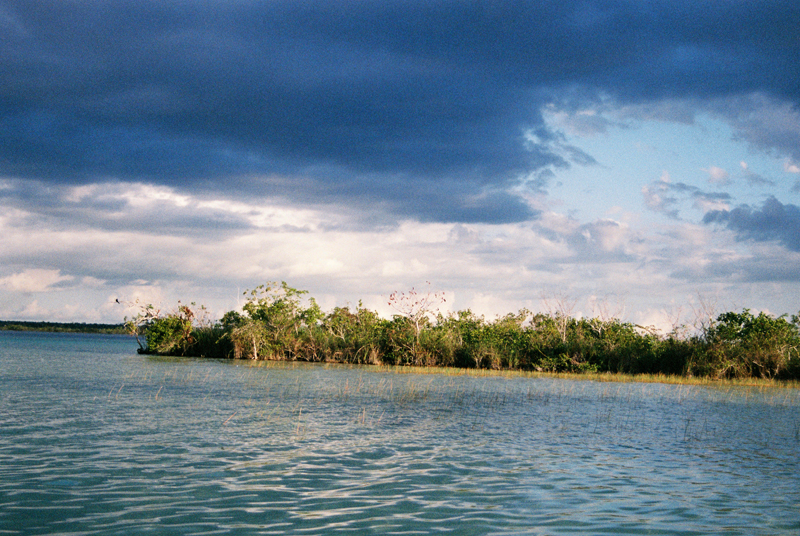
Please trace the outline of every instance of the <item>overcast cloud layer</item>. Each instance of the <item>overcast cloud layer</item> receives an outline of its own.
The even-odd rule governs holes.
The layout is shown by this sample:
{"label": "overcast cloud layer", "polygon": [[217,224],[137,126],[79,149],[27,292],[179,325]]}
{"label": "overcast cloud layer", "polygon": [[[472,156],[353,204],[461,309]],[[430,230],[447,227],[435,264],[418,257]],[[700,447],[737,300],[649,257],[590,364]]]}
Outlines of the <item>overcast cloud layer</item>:
{"label": "overcast cloud layer", "polygon": [[[796,312],[800,218],[800,69],[799,6],[796,1],[664,2],[494,2],[14,1],[0,0],[0,317],[117,321],[126,312],[114,309],[116,296],[204,301],[222,309],[236,306],[237,289],[283,278],[332,304],[362,298],[377,307],[394,288],[429,281],[455,296],[458,306],[500,313],[503,307],[546,307],[542,294],[573,296],[586,315],[601,295],[628,303],[626,314],[663,323],[668,309],[704,292],[732,304],[783,312]],[[683,126],[703,135],[670,148],[672,161],[653,173],[645,164],[620,165],[632,152],[595,149],[593,142],[654,126],[666,133]],[[615,202],[581,192],[581,184],[598,192],[621,190]],[[727,162],[711,150],[731,146]],[[657,134],[650,141],[665,159]],[[616,174],[600,182],[605,169]]]}

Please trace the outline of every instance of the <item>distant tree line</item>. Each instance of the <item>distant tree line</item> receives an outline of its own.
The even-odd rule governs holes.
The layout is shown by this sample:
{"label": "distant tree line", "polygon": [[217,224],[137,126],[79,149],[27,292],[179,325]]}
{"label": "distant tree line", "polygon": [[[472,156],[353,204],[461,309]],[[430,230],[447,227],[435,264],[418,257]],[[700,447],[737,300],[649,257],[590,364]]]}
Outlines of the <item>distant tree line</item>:
{"label": "distant tree line", "polygon": [[373,364],[462,367],[567,372],[605,372],[662,374],[724,378],[747,378],[800,379],[800,320],[797,315],[776,317],[747,310],[728,312],[706,319],[692,333],[680,326],[666,334],[614,318],[574,318],[561,312],[535,314],[525,309],[490,321],[468,310],[442,315],[436,307],[445,300],[442,294],[411,292],[391,294],[389,304],[398,312],[389,320],[362,306],[337,307],[325,314],[313,298],[283,282],[266,284],[244,294],[248,297],[242,311],[229,311],[218,321],[208,321],[204,307],[179,304],[175,310],[165,313],[150,305],[140,306],[140,313],[125,324],[137,338],[140,353],[223,358],[289,360]]}
{"label": "distant tree line", "polygon": [[129,329],[123,324],[80,323],[37,322],[29,321],[0,321],[0,330],[11,331],[63,332],[86,333],[115,334],[129,334]]}

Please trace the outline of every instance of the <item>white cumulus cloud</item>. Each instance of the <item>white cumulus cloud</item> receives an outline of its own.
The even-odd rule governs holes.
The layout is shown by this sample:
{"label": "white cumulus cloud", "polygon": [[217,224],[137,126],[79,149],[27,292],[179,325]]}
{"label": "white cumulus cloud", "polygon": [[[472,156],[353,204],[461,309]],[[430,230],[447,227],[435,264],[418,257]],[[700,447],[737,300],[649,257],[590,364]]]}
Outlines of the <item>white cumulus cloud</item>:
{"label": "white cumulus cloud", "polygon": [[22,292],[42,292],[50,290],[52,286],[64,281],[69,281],[74,278],[70,276],[61,275],[60,270],[34,269],[30,269],[6,277],[0,278],[0,287],[11,291]]}
{"label": "white cumulus cloud", "polygon": [[730,177],[728,173],[725,169],[716,166],[712,166],[705,170],[709,175],[709,179],[708,179],[711,184],[724,185],[730,183]]}

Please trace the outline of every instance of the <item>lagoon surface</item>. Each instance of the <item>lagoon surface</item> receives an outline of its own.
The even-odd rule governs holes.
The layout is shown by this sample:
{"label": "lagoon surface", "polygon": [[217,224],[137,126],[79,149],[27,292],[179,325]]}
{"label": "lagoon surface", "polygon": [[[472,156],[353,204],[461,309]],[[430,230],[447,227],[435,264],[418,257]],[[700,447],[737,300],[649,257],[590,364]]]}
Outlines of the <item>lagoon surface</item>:
{"label": "lagoon surface", "polygon": [[398,374],[365,367],[292,363],[159,358],[137,355],[135,341],[122,336],[0,332],[0,534],[431,534],[655,534],[798,535],[800,527],[800,392],[790,389],[604,383],[547,379]]}

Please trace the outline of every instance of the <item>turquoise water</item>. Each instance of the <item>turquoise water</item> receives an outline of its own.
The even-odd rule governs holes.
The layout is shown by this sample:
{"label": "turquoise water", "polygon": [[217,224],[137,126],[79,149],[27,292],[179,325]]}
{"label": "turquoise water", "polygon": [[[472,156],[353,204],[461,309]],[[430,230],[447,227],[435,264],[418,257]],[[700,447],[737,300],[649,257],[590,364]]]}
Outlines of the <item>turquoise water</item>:
{"label": "turquoise water", "polygon": [[798,535],[800,529],[800,394],[795,390],[630,384],[380,373],[364,367],[155,358],[135,354],[136,343],[123,337],[0,332],[0,534],[431,534],[683,534]]}

